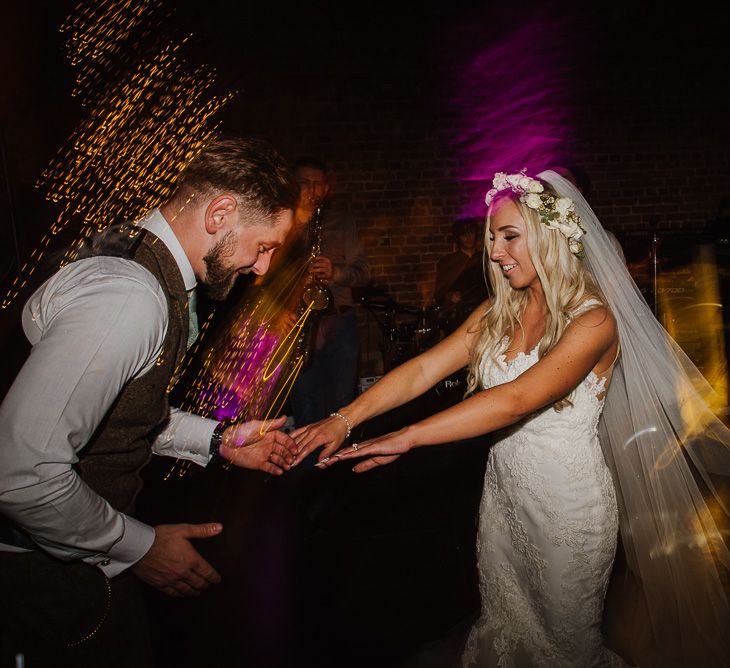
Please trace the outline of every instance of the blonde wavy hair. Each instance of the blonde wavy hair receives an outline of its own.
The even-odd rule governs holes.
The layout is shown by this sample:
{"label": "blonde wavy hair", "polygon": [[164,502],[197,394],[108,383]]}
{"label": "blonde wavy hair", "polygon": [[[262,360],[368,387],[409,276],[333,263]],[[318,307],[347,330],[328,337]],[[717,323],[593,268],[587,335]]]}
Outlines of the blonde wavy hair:
{"label": "blonde wavy hair", "polygon": [[[519,201],[519,196],[509,191],[496,196],[488,211],[485,232],[485,262],[492,290],[492,296],[486,311],[479,322],[480,334],[471,352],[467,383],[467,395],[479,389],[480,365],[485,356],[490,356],[495,363],[500,363],[499,356],[504,353],[503,341],[506,336],[512,342],[522,329],[521,316],[527,302],[528,290],[516,290],[510,287],[496,263],[491,261],[492,242],[490,238],[490,222],[496,207],[507,198],[516,205],[527,227],[527,245],[529,254],[543,289],[548,311],[545,333],[538,346],[538,358],[542,357],[556,345],[575,313],[587,299],[596,299],[601,306],[606,303],[584,263],[571,252],[566,238],[557,230],[549,228],[541,222],[536,210]],[[559,410],[570,403],[570,395],[555,403],[555,408]],[[546,193],[554,194],[552,188],[542,181]]]}

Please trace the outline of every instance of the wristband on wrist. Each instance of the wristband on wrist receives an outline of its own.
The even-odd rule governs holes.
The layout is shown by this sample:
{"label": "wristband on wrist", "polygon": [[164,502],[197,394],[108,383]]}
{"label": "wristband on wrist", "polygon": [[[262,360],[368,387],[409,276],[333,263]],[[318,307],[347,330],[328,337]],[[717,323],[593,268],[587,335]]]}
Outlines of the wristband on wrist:
{"label": "wristband on wrist", "polygon": [[346,437],[344,438],[349,438],[352,430],[351,425],[349,421],[345,416],[338,412],[334,412],[330,414],[330,417],[337,417],[344,421],[346,425],[347,429]]}
{"label": "wristband on wrist", "polygon": [[210,442],[209,454],[211,458],[216,457],[220,457],[219,451],[222,443],[223,434],[228,426],[228,422],[219,422],[214,429]]}

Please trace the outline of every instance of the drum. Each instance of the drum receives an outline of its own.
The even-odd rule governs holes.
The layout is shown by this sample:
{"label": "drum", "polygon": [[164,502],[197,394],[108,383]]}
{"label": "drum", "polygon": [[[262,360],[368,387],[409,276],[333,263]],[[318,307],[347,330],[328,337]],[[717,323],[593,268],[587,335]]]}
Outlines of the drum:
{"label": "drum", "polygon": [[419,354],[427,350],[437,343],[442,337],[442,333],[438,317],[439,311],[438,307],[433,306],[420,309],[417,316],[416,325],[413,331],[415,352]]}

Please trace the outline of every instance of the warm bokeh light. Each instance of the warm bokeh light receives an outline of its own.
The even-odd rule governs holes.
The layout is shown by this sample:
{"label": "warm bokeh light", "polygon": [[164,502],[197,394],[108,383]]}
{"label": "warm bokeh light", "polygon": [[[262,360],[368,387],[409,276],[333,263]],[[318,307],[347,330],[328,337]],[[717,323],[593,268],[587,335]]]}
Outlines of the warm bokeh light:
{"label": "warm bokeh light", "polygon": [[276,417],[281,410],[303,361],[305,336],[313,321],[311,304],[302,302],[302,291],[311,255],[296,261],[278,263],[275,271],[251,287],[232,311],[218,336],[206,348],[202,368],[186,395],[186,409],[220,420],[239,420]]}
{"label": "warm bokeh light", "polygon": [[159,0],[109,0],[100,2],[81,2],[59,30],[66,36],[66,55],[75,72],[74,96],[78,98],[84,110],[83,117],[67,141],[43,172],[38,184],[58,210],[55,220],[22,267],[0,305],[6,309],[25,286],[45,254],[53,237],[68,229],[74,239],[64,254],[62,264],[73,260],[83,240],[114,223],[138,220],[151,208],[158,205],[170,195],[177,175],[218,128],[213,118],[233,95],[218,96],[210,94],[216,73],[207,66],[191,67],[185,60],[182,52],[190,36],[169,37],[164,28],[169,25],[169,13]]}
{"label": "warm bokeh light", "polygon": [[[657,296],[660,316],[663,326],[692,360],[712,388],[712,393],[703,393],[704,398],[713,411],[719,415],[728,408],[728,381],[723,318],[717,267],[713,246],[700,244],[695,247],[693,260],[690,264],[662,272],[658,280]],[[696,416],[684,414],[686,424],[695,425]]]}

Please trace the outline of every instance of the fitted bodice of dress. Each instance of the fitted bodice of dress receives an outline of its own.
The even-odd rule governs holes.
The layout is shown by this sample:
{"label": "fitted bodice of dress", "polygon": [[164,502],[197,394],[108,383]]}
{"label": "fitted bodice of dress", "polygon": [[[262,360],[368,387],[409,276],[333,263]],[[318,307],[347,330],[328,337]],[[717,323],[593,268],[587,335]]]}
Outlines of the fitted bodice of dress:
{"label": "fitted bodice of dress", "polygon": [[[590,372],[569,395],[569,404],[558,410],[550,404],[494,435],[486,471],[477,544],[482,614],[472,630],[463,655],[463,666],[590,666],[615,665],[614,657],[604,648],[600,629],[603,603],[616,545],[618,523],[615,493],[597,434],[607,379]],[[496,359],[486,355],[479,368],[482,387],[486,389],[512,381],[538,362],[537,347],[508,361],[504,354],[508,341],[502,341],[502,354]]]}
{"label": "fitted bodice of dress", "polygon": [[[590,372],[569,397],[570,404],[557,411],[551,404],[532,414],[517,424],[498,433],[493,448],[494,455],[509,456],[505,449],[499,446],[504,442],[514,443],[529,443],[530,449],[536,448],[562,460],[577,472],[588,467],[604,472],[606,468],[597,433],[598,424],[603,407],[603,399],[606,389],[606,377],[599,378],[594,372]],[[480,382],[484,389],[512,381],[538,362],[537,346],[528,353],[519,353],[509,362],[503,352],[496,361],[485,356],[480,367]],[[528,451],[527,455],[531,460],[536,454]],[[506,337],[503,341],[503,349],[508,345]]]}

